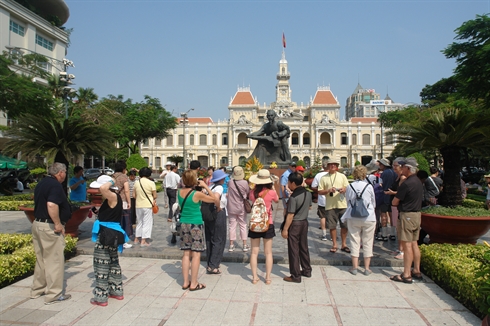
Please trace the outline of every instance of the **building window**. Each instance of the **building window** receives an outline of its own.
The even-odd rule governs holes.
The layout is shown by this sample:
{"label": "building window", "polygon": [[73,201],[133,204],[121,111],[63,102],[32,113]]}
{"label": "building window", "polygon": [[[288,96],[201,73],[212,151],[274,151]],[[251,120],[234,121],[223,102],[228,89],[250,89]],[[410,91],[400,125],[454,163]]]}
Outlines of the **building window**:
{"label": "building window", "polygon": [[352,145],[357,145],[357,134],[352,134],[351,139],[352,137]]}
{"label": "building window", "polygon": [[388,134],[386,136],[386,144],[388,144],[392,145],[394,141],[393,136],[394,135]]}
{"label": "building window", "polygon": [[300,159],[296,156],[293,156],[292,159],[293,162],[296,162]]}
{"label": "building window", "polygon": [[53,43],[39,35],[40,34],[36,34],[36,44],[37,44],[51,51],[53,50]]}
{"label": "building window", "polygon": [[309,156],[305,156],[303,159],[303,162],[304,160],[306,166],[309,167],[311,166],[311,160]]}
{"label": "building window", "polygon": [[363,134],[362,137],[362,144],[365,145],[370,145],[370,135],[368,134]]}
{"label": "building window", "polygon": [[245,133],[241,133],[238,135],[237,144],[246,145],[248,142],[247,135]]}
{"label": "building window", "polygon": [[173,135],[168,135],[166,139],[166,145],[169,146],[173,146]]}
{"label": "building window", "polygon": [[149,140],[147,139],[146,138],[143,142],[143,147],[148,147],[149,145]]}
{"label": "building window", "polygon": [[345,133],[341,133],[341,145],[348,145],[348,141],[347,134]]}
{"label": "building window", "polygon": [[208,145],[207,144],[207,136],[205,134],[201,134],[199,137],[199,145],[204,146]]}
{"label": "building window", "polygon": [[222,157],[221,160],[221,166],[228,166],[228,157]]}
{"label": "building window", "polygon": [[244,166],[246,162],[246,160],[247,160],[245,156],[240,156],[239,159],[239,165],[243,165]]}
{"label": "building window", "polygon": [[214,134],[212,136],[212,145],[217,145],[217,136],[218,135]]}
{"label": "building window", "polygon": [[179,146],[183,146],[184,144],[184,135],[178,135],[178,144]]}
{"label": "building window", "polygon": [[299,145],[299,138],[297,133],[292,133],[291,138],[292,145]]}
{"label": "building window", "polygon": [[342,167],[347,167],[347,157],[341,157],[341,162],[340,160],[341,166]]}
{"label": "building window", "polygon": [[304,133],[303,136],[303,145],[310,145],[310,134],[308,133]]}
{"label": "building window", "polygon": [[160,147],[161,145],[161,139],[155,139],[154,141],[155,147]]}
{"label": "building window", "polygon": [[376,145],[380,145],[381,143],[381,138],[380,134],[376,134]]}
{"label": "building window", "polygon": [[222,136],[222,145],[226,145],[227,147],[228,143],[228,135],[227,133],[223,133]]}
{"label": "building window", "polygon": [[146,163],[147,167],[149,164],[149,158],[148,157],[144,157],[144,159]]}
{"label": "building window", "polygon": [[323,132],[320,137],[320,144],[331,144],[331,137],[329,133],[327,132]]}
{"label": "building window", "polygon": [[192,133],[192,135],[190,135],[190,145],[194,145],[195,143],[195,137]]}
{"label": "building window", "polygon": [[322,162],[329,160],[329,156],[323,156],[322,158]]}
{"label": "building window", "polygon": [[25,34],[25,28],[22,26],[11,20],[10,21],[10,31],[11,31],[21,36],[24,36]]}
{"label": "building window", "polygon": [[161,168],[161,159],[160,157],[156,157],[155,160],[155,167],[153,168],[157,169]]}

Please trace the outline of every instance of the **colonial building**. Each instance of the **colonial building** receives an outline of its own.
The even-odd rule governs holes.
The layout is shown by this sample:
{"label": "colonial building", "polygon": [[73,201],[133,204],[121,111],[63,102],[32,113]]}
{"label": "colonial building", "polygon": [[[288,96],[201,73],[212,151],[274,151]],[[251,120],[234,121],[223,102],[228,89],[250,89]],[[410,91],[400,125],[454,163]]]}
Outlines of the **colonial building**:
{"label": "colonial building", "polygon": [[240,87],[228,103],[229,118],[215,123],[209,118],[189,118],[166,139],[162,140],[151,139],[144,143],[141,149],[141,154],[154,169],[162,167],[170,156],[177,155],[182,156],[185,151],[187,160],[199,160],[202,166],[235,166],[249,158],[257,142],[247,138],[248,134],[259,129],[266,121],[266,110],[274,110],[282,121],[290,127],[291,131],[289,142],[290,149],[293,160],[304,160],[308,166],[317,158],[323,159],[330,158],[337,159],[345,167],[354,165],[357,160],[366,165],[371,159],[389,156],[394,145],[387,145],[387,140],[376,116],[370,117],[366,114],[344,121],[340,119],[340,103],[328,85],[319,87],[307,103],[297,103],[292,100],[292,91],[289,83],[290,75],[284,50],[277,75],[276,98],[273,103],[261,105],[253,95],[250,87]]}

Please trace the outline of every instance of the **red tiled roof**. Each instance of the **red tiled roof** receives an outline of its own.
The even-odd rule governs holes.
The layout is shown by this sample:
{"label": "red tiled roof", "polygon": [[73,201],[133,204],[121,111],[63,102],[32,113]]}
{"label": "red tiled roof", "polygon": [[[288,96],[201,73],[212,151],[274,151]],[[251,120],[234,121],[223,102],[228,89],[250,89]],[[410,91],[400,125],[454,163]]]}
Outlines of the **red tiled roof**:
{"label": "red tiled roof", "polygon": [[378,120],[377,118],[359,117],[353,117],[352,119],[351,117],[351,122],[354,123],[359,123],[357,122],[363,123],[367,123],[376,122],[374,123],[378,122]]}
{"label": "red tiled roof", "polygon": [[339,104],[330,90],[317,90],[317,91],[313,100],[313,104],[320,105],[334,105]]}
{"label": "red tiled roof", "polygon": [[[194,124],[198,123],[201,124],[214,123],[212,119],[209,117],[188,117],[188,123],[190,124]],[[176,118],[177,122],[180,123],[181,119],[182,118]]]}
{"label": "red tiled roof", "polygon": [[254,99],[251,92],[249,91],[237,91],[231,103],[231,105],[254,105],[255,103]]}

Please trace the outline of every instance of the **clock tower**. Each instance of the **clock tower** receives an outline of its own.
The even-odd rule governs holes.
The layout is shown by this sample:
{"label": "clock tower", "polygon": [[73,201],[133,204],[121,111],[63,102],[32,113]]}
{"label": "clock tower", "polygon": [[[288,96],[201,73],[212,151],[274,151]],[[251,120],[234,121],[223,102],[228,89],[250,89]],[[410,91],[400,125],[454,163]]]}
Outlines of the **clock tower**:
{"label": "clock tower", "polygon": [[288,64],[286,59],[284,50],[283,50],[281,59],[279,65],[279,71],[276,77],[278,81],[276,88],[276,103],[291,103],[291,91],[289,83],[290,75],[288,68]]}

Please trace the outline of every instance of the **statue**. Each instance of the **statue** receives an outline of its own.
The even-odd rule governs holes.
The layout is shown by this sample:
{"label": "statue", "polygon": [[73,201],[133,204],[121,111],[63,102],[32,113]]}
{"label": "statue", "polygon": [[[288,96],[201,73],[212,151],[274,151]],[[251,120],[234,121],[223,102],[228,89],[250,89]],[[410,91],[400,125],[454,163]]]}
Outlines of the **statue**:
{"label": "statue", "polygon": [[277,121],[277,113],[273,110],[267,110],[267,118],[270,122],[265,123],[258,131],[250,133],[247,137],[251,139],[258,140],[258,142],[251,156],[251,157],[255,156],[264,164],[266,164],[274,161],[279,165],[283,165],[287,166],[291,161],[291,155],[289,150],[288,139],[290,136],[290,128],[281,121]]}

